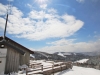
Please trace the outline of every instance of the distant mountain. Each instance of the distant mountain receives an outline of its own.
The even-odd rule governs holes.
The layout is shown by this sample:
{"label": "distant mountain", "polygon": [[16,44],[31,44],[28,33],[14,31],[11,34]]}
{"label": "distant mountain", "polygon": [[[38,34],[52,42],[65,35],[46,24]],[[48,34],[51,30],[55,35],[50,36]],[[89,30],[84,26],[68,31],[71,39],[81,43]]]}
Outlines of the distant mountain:
{"label": "distant mountain", "polygon": [[80,53],[70,52],[56,52],[52,54],[51,54],[44,52],[38,51],[34,51],[34,53],[31,57],[35,58],[35,60],[44,60],[57,61],[73,61],[73,62],[78,60],[85,59],[90,59],[86,62],[89,64],[100,65],[100,58],[99,51],[97,52],[98,51],[92,52],[84,52]]}
{"label": "distant mountain", "polygon": [[89,56],[87,55],[82,54],[82,53],[68,52],[56,52],[52,54],[46,53],[47,52],[34,51],[33,57],[34,56],[36,60],[47,60],[60,61],[74,61],[86,58],[89,58]]}
{"label": "distant mountain", "polygon": [[50,54],[45,52],[35,51],[34,52],[33,56],[34,56],[36,60],[42,60],[40,59],[45,60],[64,60],[65,58],[56,54]]}
{"label": "distant mountain", "polygon": [[85,55],[81,53],[69,52],[55,52],[54,54],[60,55],[59,54],[64,56],[66,61],[75,61],[86,58],[90,58],[89,57],[88,55]]}
{"label": "distant mountain", "polygon": [[92,56],[99,56],[100,55],[100,51],[95,51],[93,52],[82,52],[82,54]]}
{"label": "distant mountain", "polygon": [[53,54],[58,54],[59,56],[59,53],[63,54],[65,56],[71,56],[76,55],[74,56],[79,55],[85,55],[81,53],[70,52],[56,52]]}

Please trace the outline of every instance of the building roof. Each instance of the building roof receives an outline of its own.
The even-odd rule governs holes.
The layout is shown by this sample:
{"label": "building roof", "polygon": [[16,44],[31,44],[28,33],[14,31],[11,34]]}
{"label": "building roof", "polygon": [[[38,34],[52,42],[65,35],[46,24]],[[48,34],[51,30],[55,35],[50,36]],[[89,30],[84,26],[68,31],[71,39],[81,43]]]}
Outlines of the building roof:
{"label": "building roof", "polygon": [[[13,44],[9,43],[9,41],[10,41],[16,44],[21,47],[27,51],[31,54],[35,53],[34,52],[27,48],[18,43],[7,37],[6,36],[4,41],[2,36],[1,35],[0,39],[2,42],[3,43],[17,50],[21,53],[23,54],[23,52],[21,51],[24,51],[20,49],[14,46]],[[24,53],[25,53],[26,52],[24,52]]]}

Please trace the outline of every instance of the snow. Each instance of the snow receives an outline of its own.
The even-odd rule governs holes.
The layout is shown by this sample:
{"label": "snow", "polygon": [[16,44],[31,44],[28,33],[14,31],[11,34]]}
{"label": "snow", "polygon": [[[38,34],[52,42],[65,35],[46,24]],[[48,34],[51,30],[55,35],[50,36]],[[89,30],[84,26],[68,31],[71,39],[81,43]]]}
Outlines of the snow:
{"label": "snow", "polygon": [[39,52],[36,52],[46,57],[47,59],[49,56],[43,53]]}
{"label": "snow", "polygon": [[[74,65],[72,69],[65,70],[61,72],[56,73],[53,75],[100,75],[100,70],[98,70],[91,68],[87,68],[75,66]],[[25,74],[17,74],[20,75],[27,75]],[[43,75],[41,74],[35,74],[38,75]]]}
{"label": "snow", "polygon": [[46,62],[41,62],[42,64],[40,65],[47,66],[52,66],[54,64]]}
{"label": "snow", "polygon": [[62,54],[66,55],[71,55],[71,53],[70,53],[65,52],[65,53]]}
{"label": "snow", "polygon": [[65,70],[61,72],[54,74],[55,75],[100,75],[100,70],[98,70],[91,68],[87,68],[81,67],[73,66],[73,68],[68,70]]}
{"label": "snow", "polygon": [[35,56],[31,54],[30,53],[30,57],[35,58]]}
{"label": "snow", "polygon": [[85,63],[90,59],[84,59],[80,60],[76,61],[76,62],[81,63]]}
{"label": "snow", "polygon": [[[73,66],[73,68],[72,69],[68,69],[57,73],[54,73],[54,75],[100,75],[100,70],[95,69],[91,68],[80,67],[78,66]],[[48,67],[49,66],[51,66],[53,61],[50,61],[46,62],[42,60],[43,61],[33,61],[39,63],[40,63],[44,66]],[[20,70],[18,73],[19,74],[15,73],[10,74],[10,75],[26,75],[25,71],[24,70],[23,74],[22,74]],[[86,60],[89,60],[87,59],[83,59],[79,61],[86,62]],[[57,63],[53,63],[56,64],[61,64],[61,62]],[[36,75],[44,75],[42,74],[33,74]],[[26,65],[22,65],[24,66],[20,66],[22,67],[26,67]],[[5,74],[0,74],[0,75],[4,75]],[[60,67],[59,65],[58,67]],[[55,68],[57,68],[56,66]],[[33,72],[35,72],[34,70]],[[49,69],[50,69],[51,68],[49,68]],[[38,71],[39,71],[39,70],[38,69]],[[84,60],[84,61],[83,61],[83,60]]]}
{"label": "snow", "polygon": [[20,69],[25,68],[29,67],[28,66],[24,64],[25,65],[19,66]]}
{"label": "snow", "polygon": [[59,51],[58,55],[64,57],[66,57],[60,52]]}
{"label": "snow", "polygon": [[77,55],[75,52],[74,55]]}
{"label": "snow", "polygon": [[44,60],[38,60],[36,61],[30,61],[30,64],[39,64],[40,62],[40,65],[47,66],[52,66],[53,65],[53,61],[47,61],[47,62]]}

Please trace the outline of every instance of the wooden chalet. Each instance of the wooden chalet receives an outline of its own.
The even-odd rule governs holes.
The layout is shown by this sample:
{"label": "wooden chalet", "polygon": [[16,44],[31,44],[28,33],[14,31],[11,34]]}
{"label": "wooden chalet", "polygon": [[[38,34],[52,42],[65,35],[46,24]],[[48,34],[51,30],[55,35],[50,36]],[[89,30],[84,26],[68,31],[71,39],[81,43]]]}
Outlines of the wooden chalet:
{"label": "wooden chalet", "polygon": [[34,52],[23,46],[18,43],[7,37],[6,36],[4,40],[2,36],[0,38],[0,49],[7,49],[6,60],[5,64],[5,68],[4,73],[7,74],[13,72],[18,72],[18,67],[25,64],[26,65],[28,66],[29,65],[30,55],[31,54],[35,53]]}

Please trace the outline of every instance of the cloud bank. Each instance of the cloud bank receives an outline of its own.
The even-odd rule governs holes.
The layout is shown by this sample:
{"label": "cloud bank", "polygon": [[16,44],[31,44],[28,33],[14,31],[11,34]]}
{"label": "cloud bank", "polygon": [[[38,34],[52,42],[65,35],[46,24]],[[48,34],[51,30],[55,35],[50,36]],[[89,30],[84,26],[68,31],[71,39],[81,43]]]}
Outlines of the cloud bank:
{"label": "cloud bank", "polygon": [[[80,21],[82,20],[78,20],[72,15],[68,15],[67,13],[65,14],[59,15],[56,9],[50,8],[52,9],[46,9],[46,11],[42,10],[38,11],[36,10],[32,10],[28,13],[26,14],[29,16],[24,17],[24,16],[23,12],[16,7],[13,6],[11,10],[11,14],[9,16],[8,26],[7,30],[8,34],[11,34],[19,38],[23,38],[31,40],[41,40],[49,38],[61,38],[68,37],[72,35],[80,29],[81,29],[84,23],[85,22]],[[0,14],[1,16],[6,15],[3,13],[6,13],[6,5],[0,4]],[[5,22],[5,18],[1,17],[0,18],[0,29],[4,29]],[[43,5],[40,7],[44,9],[48,6],[46,5]]]}
{"label": "cloud bank", "polygon": [[56,41],[47,43],[47,44],[51,44],[51,46],[47,46],[37,50],[47,52],[51,53],[58,52],[86,52],[99,51],[100,49],[100,39],[99,39],[95,41],[81,42],[75,43],[74,41],[76,40],[74,39],[65,40],[67,39],[63,39]]}

